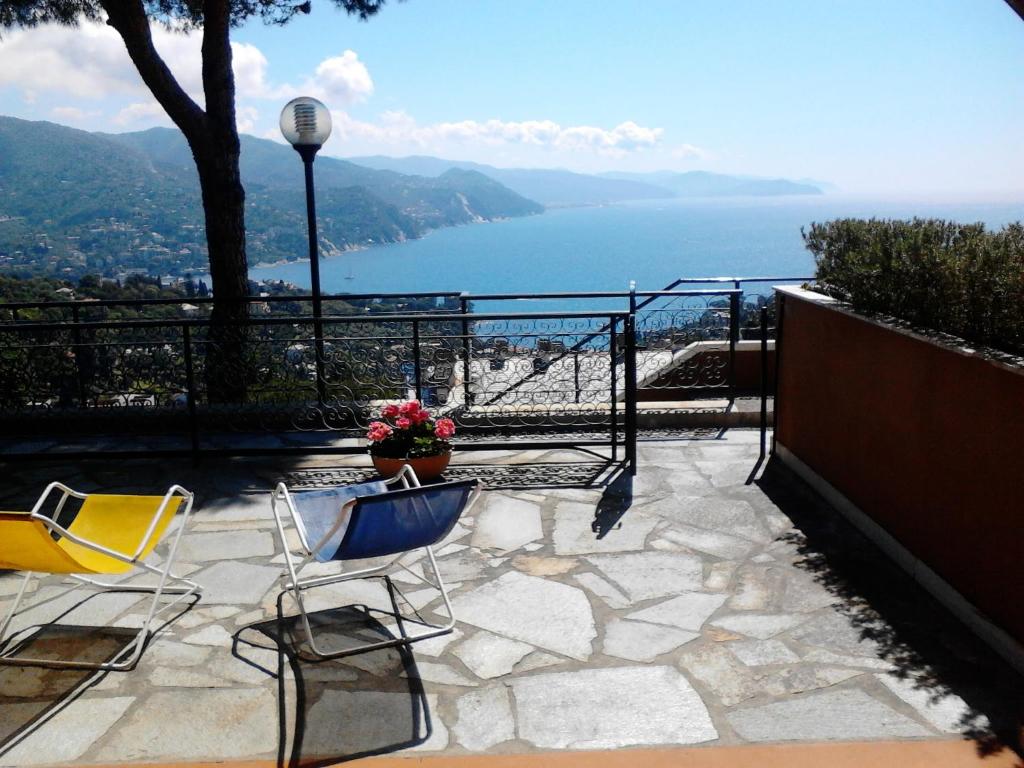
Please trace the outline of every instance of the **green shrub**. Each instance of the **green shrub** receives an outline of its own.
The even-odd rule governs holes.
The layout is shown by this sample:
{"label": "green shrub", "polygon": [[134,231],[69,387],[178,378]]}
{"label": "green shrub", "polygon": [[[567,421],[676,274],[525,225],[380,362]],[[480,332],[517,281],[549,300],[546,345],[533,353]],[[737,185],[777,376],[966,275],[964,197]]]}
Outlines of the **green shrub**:
{"label": "green shrub", "polygon": [[802,233],[807,248],[815,255],[818,289],[849,303],[859,311],[890,315],[921,327],[932,329],[1013,354],[1024,355],[1024,225],[1016,223],[997,231],[987,230],[983,224],[961,224],[934,219],[882,220],[843,219],[814,225]]}

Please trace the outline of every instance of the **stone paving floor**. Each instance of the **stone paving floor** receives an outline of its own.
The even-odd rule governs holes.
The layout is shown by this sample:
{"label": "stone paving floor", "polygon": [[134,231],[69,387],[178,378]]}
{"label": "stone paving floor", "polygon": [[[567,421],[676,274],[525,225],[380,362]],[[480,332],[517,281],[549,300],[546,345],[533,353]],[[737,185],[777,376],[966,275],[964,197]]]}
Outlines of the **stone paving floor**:
{"label": "stone paving floor", "polygon": [[[49,478],[83,490],[157,492],[176,480],[197,492],[196,513],[181,545],[179,570],[205,586],[201,601],[162,629],[133,672],[103,674],[0,666],[0,765],[264,759],[300,764],[403,751],[461,753],[801,741],[972,738],[983,753],[1016,745],[1022,705],[1020,681],[783,468],[758,462],[758,433],[734,429],[713,439],[642,442],[638,475],[631,484],[585,453],[539,451],[461,454],[451,475],[481,475],[490,484],[481,501],[438,549],[441,571],[450,588],[458,622],[453,634],[412,645],[319,663],[304,653],[295,621],[292,600],[277,597],[283,557],[269,511],[269,488],[283,477],[296,489],[351,481],[364,475],[365,457],[211,462],[201,467],[157,462],[81,463],[69,468],[18,467],[0,497],[0,508],[27,508]],[[138,626],[141,603],[130,593],[94,597],[49,578],[30,597],[46,604],[22,617],[20,626],[45,625],[37,644],[94,657],[109,654],[121,635],[88,629],[108,620],[117,628]],[[380,580],[323,587],[309,601],[328,642],[391,627],[385,614],[350,606],[388,607],[388,590]],[[403,613],[435,617],[436,595],[401,571],[394,582]],[[0,611],[11,598],[15,577],[0,574]],[[402,559],[414,574],[423,566],[420,554]]]}

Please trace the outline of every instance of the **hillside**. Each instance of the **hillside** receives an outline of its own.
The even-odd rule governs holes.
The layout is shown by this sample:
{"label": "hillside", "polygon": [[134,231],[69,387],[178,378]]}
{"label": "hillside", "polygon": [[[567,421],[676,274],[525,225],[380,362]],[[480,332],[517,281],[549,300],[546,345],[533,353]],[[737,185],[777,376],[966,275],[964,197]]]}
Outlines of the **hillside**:
{"label": "hillside", "polygon": [[[115,276],[134,271],[176,275],[207,269],[207,258],[200,193],[190,151],[179,131],[161,128],[133,134],[93,134],[54,124],[0,117],[0,270],[10,273],[51,274],[73,277],[88,273]],[[542,212],[543,207],[479,173],[461,170],[432,179],[366,168],[325,156],[316,161],[318,220],[322,248],[327,255],[367,244],[404,241],[439,227]],[[250,264],[302,258],[307,254],[305,204],[301,162],[290,147],[244,135],[240,168],[247,193],[247,233]]]}
{"label": "hillside", "polygon": [[591,205],[631,200],[669,198],[674,194],[665,188],[645,182],[608,178],[553,169],[508,169],[470,162],[452,161],[426,156],[413,156],[402,158],[393,158],[380,156],[350,158],[352,162],[369,168],[425,176],[439,176],[454,168],[477,172],[487,176],[519,194],[549,207]]}
{"label": "hillside", "polygon": [[399,158],[370,156],[350,158],[352,162],[374,169],[426,176],[437,176],[453,168],[472,170],[486,175],[519,194],[548,206],[592,205],[631,200],[658,199],[678,197],[766,196],[822,194],[822,185],[804,180],[799,182],[782,179],[764,179],[696,171],[681,173],[664,171],[648,173],[613,172],[593,175],[546,169],[509,169],[468,162],[453,161],[427,156],[414,156]]}

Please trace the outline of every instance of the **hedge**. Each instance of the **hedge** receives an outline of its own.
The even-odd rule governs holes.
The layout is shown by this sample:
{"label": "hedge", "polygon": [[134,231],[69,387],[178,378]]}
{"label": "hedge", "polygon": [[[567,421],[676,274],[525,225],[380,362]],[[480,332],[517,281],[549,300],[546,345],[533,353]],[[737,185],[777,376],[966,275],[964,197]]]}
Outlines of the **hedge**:
{"label": "hedge", "polygon": [[994,232],[981,223],[963,224],[934,219],[894,220],[842,219],[811,225],[809,231],[801,230],[806,247],[815,255],[817,288],[851,305],[859,311],[889,315],[919,327],[947,333],[974,343],[1017,355],[1024,355],[1024,224],[1014,223]]}

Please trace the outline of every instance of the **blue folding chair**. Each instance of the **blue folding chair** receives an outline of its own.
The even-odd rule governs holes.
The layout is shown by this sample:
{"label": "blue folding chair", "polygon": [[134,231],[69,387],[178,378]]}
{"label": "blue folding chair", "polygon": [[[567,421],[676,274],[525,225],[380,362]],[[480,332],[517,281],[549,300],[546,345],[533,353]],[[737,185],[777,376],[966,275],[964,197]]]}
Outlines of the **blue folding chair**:
{"label": "blue folding chair", "polygon": [[[283,591],[292,593],[298,605],[310,649],[320,658],[334,658],[413,642],[451,632],[456,620],[431,546],[447,537],[459,519],[479,498],[483,486],[479,480],[451,481],[422,487],[412,469],[407,464],[398,475],[389,479],[324,490],[292,492],[281,482],[272,494],[272,508],[284,550],[287,569],[283,576]],[[317,646],[302,594],[308,589],[349,580],[378,576],[394,566],[403,554],[420,548],[425,550],[435,581],[404,569],[441,593],[448,619],[442,626],[422,621],[427,630],[407,635],[401,616],[397,616],[402,636],[330,652],[324,651]],[[300,578],[301,571],[313,562],[350,561],[395,556],[383,565],[321,577]],[[290,551],[280,508],[286,506],[302,546],[302,553]]]}

